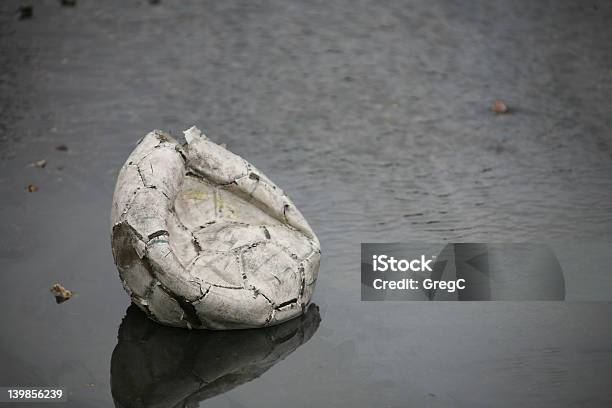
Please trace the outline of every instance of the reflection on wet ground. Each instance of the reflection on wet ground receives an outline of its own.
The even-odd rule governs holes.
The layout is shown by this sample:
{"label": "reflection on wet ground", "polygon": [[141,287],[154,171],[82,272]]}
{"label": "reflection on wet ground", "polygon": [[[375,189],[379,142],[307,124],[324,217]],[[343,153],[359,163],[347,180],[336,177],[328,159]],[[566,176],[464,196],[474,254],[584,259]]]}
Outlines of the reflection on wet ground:
{"label": "reflection on wet ground", "polygon": [[317,305],[311,304],[304,315],[278,326],[257,330],[223,331],[189,331],[165,327],[151,321],[134,305],[130,306],[119,328],[118,339],[111,361],[111,389],[115,404],[119,408],[154,408],[195,407],[199,402],[231,390],[258,377],[310,339],[319,327],[320,318]]}

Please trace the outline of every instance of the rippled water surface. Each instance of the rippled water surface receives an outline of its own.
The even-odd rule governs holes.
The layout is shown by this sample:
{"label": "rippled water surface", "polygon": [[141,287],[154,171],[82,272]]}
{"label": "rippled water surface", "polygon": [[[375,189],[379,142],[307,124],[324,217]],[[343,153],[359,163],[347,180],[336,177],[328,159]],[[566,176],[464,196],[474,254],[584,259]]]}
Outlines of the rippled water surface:
{"label": "rippled water surface", "polygon": [[[406,241],[549,242],[609,243],[612,239],[612,3],[583,1],[500,2],[404,1],[332,1],[210,2],[162,0],[157,6],[145,1],[78,1],[76,7],[61,7],[59,1],[35,1],[32,19],[18,20],[18,0],[0,2],[0,281],[3,291],[0,302],[0,385],[62,385],[70,391],[68,407],[107,407],[125,400],[144,406],[296,406],[436,406],[610,406],[612,402],[612,308],[609,302],[476,303],[360,302],[360,243]],[[322,240],[323,256],[315,299],[318,315],[304,324],[244,340],[151,329],[139,314],[129,313],[121,327],[129,302],[119,282],[110,251],[110,209],[116,173],[139,139],[154,127],[177,135],[193,124],[257,166],[289,194]],[[57,280],[76,292],[75,298],[57,306],[47,288]],[[149,391],[146,404],[132,395],[117,400],[117,390],[143,390],[145,386],[177,393]],[[496,116],[488,108],[498,98],[509,105],[510,113]],[[143,382],[129,386],[134,374],[142,373]],[[29,164],[42,158],[48,162],[42,169]],[[39,191],[25,192],[31,182]]]}

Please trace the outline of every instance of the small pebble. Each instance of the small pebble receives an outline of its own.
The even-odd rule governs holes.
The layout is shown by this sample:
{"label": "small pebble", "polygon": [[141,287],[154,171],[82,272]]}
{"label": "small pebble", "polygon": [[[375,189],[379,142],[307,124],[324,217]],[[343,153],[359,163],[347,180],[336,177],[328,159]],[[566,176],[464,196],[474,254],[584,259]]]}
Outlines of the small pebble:
{"label": "small pebble", "polygon": [[73,293],[69,290],[65,288],[60,284],[59,283],[55,283],[50,289],[51,293],[55,296],[56,301],[58,304],[63,302],[71,298]]}
{"label": "small pebble", "polygon": [[57,146],[56,145],[56,150],[61,151],[68,151],[68,147],[64,144],[62,144]]}
{"label": "small pebble", "polygon": [[26,5],[24,6],[20,6],[18,10],[19,14],[19,19],[23,20],[25,19],[29,19],[33,17],[33,7],[30,5]]}
{"label": "small pebble", "polygon": [[494,102],[495,103],[491,106],[491,110],[496,113],[498,114],[507,113],[508,111],[508,109],[506,105],[503,101],[499,100],[498,100]]}
{"label": "small pebble", "polygon": [[35,167],[43,168],[47,165],[47,161],[43,159],[44,160],[39,160],[33,163]]}
{"label": "small pebble", "polygon": [[30,193],[36,192],[38,189],[38,187],[33,184],[29,184],[27,187],[27,191]]}

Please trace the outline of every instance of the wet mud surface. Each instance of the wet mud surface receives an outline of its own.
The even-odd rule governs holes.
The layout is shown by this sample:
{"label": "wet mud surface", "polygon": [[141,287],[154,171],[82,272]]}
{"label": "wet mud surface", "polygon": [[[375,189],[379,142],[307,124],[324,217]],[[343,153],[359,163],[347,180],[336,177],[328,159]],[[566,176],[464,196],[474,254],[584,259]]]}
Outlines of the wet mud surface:
{"label": "wet mud surface", "polygon": [[[611,404],[612,344],[611,304],[575,302],[471,303],[359,302],[360,242],[428,241],[433,242],[576,242],[586,248],[612,241],[612,27],[612,5],[601,2],[398,2],[216,2],[78,1],[75,7],[61,7],[58,1],[35,1],[31,17],[20,19],[18,0],[0,3],[0,283],[4,291],[0,301],[0,385],[59,385],[70,390],[68,407],[112,407],[111,359],[129,303],[118,278],[110,250],[110,210],[116,173],[139,139],[154,127],[176,135],[194,123],[210,137],[256,165],[290,196],[320,238],[323,255],[314,299],[322,322],[309,340],[279,360],[259,377],[206,399],[201,406],[339,406],[606,406]],[[57,281],[72,291],[72,298],[58,305],[48,288]],[[496,115],[489,107],[502,98],[510,112]],[[30,165],[44,159],[45,166]]]}

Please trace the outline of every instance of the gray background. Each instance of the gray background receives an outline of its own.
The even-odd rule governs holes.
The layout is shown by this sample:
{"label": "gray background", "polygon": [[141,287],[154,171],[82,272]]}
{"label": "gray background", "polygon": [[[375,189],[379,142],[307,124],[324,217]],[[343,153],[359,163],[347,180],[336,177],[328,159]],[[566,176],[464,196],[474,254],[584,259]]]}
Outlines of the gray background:
{"label": "gray background", "polygon": [[[110,357],[128,300],[118,281],[109,246],[111,196],[117,171],[139,138],[155,127],[177,134],[193,124],[256,165],[292,197],[322,241],[323,256],[315,301],[321,308],[322,324],[312,339],[258,379],[207,401],[206,406],[229,407],[252,406],[430,406],[434,407],[605,406],[612,404],[612,305],[608,303],[492,303],[360,302],[359,242],[448,241],[496,242],[555,241],[607,243],[612,237],[612,171],[612,3],[600,1],[298,1],[248,2],[163,1],[155,7],[143,1],[79,1],[75,8],[61,8],[58,1],[35,1],[33,19],[17,21],[18,0],[0,2],[0,287],[0,385],[63,385],[71,391],[70,407],[105,407],[110,405]],[[76,292],[75,298],[57,306],[47,288],[57,280]],[[498,116],[488,110],[494,99],[505,99],[512,113]],[[28,165],[39,158],[49,162],[43,170]],[[36,193],[24,192],[30,182],[40,187]],[[66,143],[67,153],[54,149]]]}

